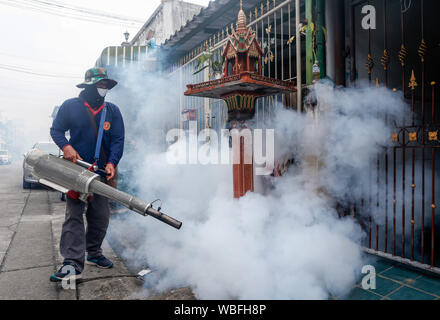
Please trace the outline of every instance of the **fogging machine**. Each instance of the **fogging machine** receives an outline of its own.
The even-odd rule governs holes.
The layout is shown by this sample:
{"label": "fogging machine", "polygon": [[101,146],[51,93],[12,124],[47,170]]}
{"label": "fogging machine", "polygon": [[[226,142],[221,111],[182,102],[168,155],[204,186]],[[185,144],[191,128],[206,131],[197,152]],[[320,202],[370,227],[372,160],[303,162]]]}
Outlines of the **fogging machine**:
{"label": "fogging machine", "polygon": [[[34,175],[38,177],[39,183],[61,192],[66,193],[71,190],[80,193],[80,200],[85,201],[92,194],[97,194],[119,203],[127,208],[144,216],[150,216],[159,220],[177,229],[181,228],[183,223],[161,212],[161,208],[154,209],[152,203],[145,202],[130,195],[101,182],[101,176],[94,172],[88,170],[92,165],[82,161],[77,164],[55,156],[43,153],[39,150],[35,150],[26,157],[25,161],[33,170]],[[100,169],[93,168],[98,171]]]}

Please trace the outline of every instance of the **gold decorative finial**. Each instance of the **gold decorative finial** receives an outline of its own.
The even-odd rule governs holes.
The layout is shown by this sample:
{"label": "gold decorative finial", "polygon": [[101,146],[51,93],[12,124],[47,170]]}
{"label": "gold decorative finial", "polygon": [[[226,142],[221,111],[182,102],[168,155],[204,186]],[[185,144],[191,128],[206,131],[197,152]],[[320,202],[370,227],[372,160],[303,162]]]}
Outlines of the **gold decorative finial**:
{"label": "gold decorative finial", "polygon": [[240,10],[238,14],[237,27],[237,31],[243,31],[247,30],[247,22],[246,15],[243,10],[242,7],[242,0],[240,0]]}
{"label": "gold decorative finial", "polygon": [[439,137],[438,133],[438,129],[437,131],[433,131],[428,133],[429,141],[438,141],[438,137]]}
{"label": "gold decorative finial", "polygon": [[412,70],[412,72],[409,86],[408,87],[412,89],[410,90],[415,90],[415,89],[418,85],[417,81],[416,83],[415,73],[414,75],[414,70]]}
{"label": "gold decorative finial", "polygon": [[408,53],[406,48],[405,47],[403,43],[401,47],[401,48],[398,54],[399,61],[401,62],[401,66],[404,67],[405,67],[406,60],[407,54]]}
{"label": "gold decorative finial", "polygon": [[371,74],[372,72],[373,67],[374,69],[374,61],[371,55],[371,53],[369,53],[367,59],[367,61],[365,65],[368,72],[368,74]]}
{"label": "gold decorative finial", "polygon": [[409,141],[413,142],[416,141],[417,141],[417,132],[410,132],[409,135]]}
{"label": "gold decorative finial", "polygon": [[387,49],[385,49],[384,52],[383,57],[381,59],[382,64],[384,68],[384,70],[388,70],[388,68],[390,61],[390,57]]}
{"label": "gold decorative finial", "polygon": [[422,62],[425,62],[425,56],[427,52],[428,48],[426,43],[424,39],[422,39],[421,43],[418,50],[418,53],[420,57]]}

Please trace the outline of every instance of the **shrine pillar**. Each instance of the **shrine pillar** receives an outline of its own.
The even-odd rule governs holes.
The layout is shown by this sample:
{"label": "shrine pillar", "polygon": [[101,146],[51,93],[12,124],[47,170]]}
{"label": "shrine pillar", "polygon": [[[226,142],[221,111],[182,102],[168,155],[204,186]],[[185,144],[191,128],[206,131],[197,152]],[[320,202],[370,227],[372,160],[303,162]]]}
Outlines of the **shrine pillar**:
{"label": "shrine pillar", "polygon": [[249,192],[254,192],[254,177],[253,154],[253,118],[255,114],[255,108],[257,96],[249,93],[235,93],[223,98],[228,106],[228,120],[232,138],[233,179],[234,198],[240,198],[244,196]]}

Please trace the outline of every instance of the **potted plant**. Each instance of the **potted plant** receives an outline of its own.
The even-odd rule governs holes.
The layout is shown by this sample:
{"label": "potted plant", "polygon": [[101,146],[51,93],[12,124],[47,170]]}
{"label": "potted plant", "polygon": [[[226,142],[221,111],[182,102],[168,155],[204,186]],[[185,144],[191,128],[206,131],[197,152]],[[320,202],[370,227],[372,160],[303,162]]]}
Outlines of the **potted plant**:
{"label": "potted plant", "polygon": [[195,67],[195,72],[192,74],[194,75],[198,74],[204,70],[208,68],[209,68],[209,78],[212,79],[210,78],[220,79],[223,73],[225,60],[222,56],[220,60],[214,60],[214,54],[209,50],[205,52],[199,57],[199,58]]}

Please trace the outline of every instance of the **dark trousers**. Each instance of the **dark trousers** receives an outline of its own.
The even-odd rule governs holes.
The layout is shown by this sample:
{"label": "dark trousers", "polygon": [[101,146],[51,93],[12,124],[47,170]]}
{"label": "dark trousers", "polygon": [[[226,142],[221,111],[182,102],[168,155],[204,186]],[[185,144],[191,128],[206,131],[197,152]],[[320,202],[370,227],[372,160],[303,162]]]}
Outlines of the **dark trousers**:
{"label": "dark trousers", "polygon": [[107,198],[97,195],[93,195],[93,198],[87,206],[86,216],[87,222],[87,227],[85,230],[83,216],[86,204],[81,201],[71,199],[67,196],[66,213],[66,217],[62,229],[60,244],[60,250],[61,254],[64,258],[64,262],[71,262],[78,270],[82,272],[84,268],[85,256],[86,251],[92,258],[100,256],[102,252],[101,246],[106,234],[109,222],[109,218],[110,212]]}

